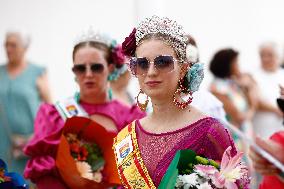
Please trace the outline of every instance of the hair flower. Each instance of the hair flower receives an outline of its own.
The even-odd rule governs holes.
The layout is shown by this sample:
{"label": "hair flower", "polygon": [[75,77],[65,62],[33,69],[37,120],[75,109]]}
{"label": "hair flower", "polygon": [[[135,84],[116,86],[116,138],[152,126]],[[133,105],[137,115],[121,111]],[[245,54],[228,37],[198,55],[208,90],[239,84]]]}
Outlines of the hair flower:
{"label": "hair flower", "polygon": [[204,77],[204,73],[203,64],[201,63],[196,63],[192,65],[190,69],[187,73],[187,78],[189,82],[189,89],[191,92],[195,92],[198,91],[199,88],[202,81]]}
{"label": "hair flower", "polygon": [[134,56],[136,48],[136,37],[135,39],[136,28],[134,28],[128,37],[126,37],[124,42],[122,44],[122,50],[124,54],[124,55],[129,56]]}

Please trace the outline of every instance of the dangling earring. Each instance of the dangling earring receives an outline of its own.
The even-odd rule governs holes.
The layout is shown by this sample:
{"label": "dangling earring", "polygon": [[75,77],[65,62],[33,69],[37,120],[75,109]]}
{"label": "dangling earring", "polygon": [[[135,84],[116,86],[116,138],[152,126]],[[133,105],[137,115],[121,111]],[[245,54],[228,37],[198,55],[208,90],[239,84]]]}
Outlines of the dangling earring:
{"label": "dangling earring", "polygon": [[148,104],[149,102],[149,97],[147,96],[145,101],[144,104],[140,103],[139,100],[139,95],[141,94],[145,94],[141,89],[140,90],[136,98],[137,105],[141,110],[145,112]]}
{"label": "dangling earring", "polygon": [[113,100],[113,92],[111,88],[108,89],[108,94],[109,100]]}
{"label": "dangling earring", "polygon": [[[182,84],[182,79],[179,80],[179,85],[173,96],[173,103],[178,107],[182,109],[184,109],[191,103],[193,98],[192,96],[192,92],[184,87]],[[187,100],[185,102],[183,99],[181,95],[185,90],[187,94],[188,93],[189,96]],[[177,100],[176,95],[180,96],[178,98],[182,101]]]}

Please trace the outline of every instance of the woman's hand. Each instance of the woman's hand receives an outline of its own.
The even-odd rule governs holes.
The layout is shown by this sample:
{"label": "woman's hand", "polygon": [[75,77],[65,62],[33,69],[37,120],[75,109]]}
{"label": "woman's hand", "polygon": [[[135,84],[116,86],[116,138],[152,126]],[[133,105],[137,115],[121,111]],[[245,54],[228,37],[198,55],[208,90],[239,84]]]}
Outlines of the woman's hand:
{"label": "woman's hand", "polygon": [[[278,168],[271,163],[259,154],[251,147],[250,150],[249,155],[253,163],[253,166],[257,172],[263,175],[275,175],[279,173],[280,172]],[[256,144],[258,145],[277,159],[283,163],[284,161],[284,148],[279,144],[271,140],[264,140],[258,137],[256,139]]]}

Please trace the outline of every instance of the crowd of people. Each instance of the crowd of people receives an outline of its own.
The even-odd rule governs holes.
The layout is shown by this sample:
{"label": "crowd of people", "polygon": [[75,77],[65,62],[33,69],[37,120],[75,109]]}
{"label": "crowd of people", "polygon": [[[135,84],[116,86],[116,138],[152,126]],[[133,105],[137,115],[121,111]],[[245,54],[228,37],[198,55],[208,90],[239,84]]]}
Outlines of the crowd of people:
{"label": "crowd of people", "polygon": [[[204,66],[200,61],[197,42],[174,20],[153,16],[142,21],[121,44],[101,33],[96,33],[91,29],[78,38],[73,48],[73,65],[70,69],[74,74],[79,90],[62,101],[53,104],[45,67],[26,61],[25,54],[30,44],[28,36],[17,31],[7,32],[4,44],[7,56],[7,62],[0,66],[0,150],[0,158],[9,164],[9,169],[21,174],[30,182],[30,186],[41,189],[49,188],[58,189],[70,187],[58,170],[57,160],[57,152],[62,140],[65,121],[74,116],[83,116],[99,124],[105,130],[116,135],[112,149],[121,183],[115,186],[121,188],[158,188],[177,154],[183,150],[190,149],[199,155],[222,163],[224,156],[229,148],[228,157],[238,157],[242,151],[245,155],[242,159],[248,173],[230,180],[225,179],[214,185],[229,188],[233,185],[239,188],[271,188],[271,184],[280,189],[284,187],[284,173],[267,160],[252,147],[248,146],[245,140],[228,128],[225,123],[229,122],[260,146],[284,164],[284,138],[283,115],[284,87],[284,71],[281,65],[281,59],[276,43],[266,42],[259,46],[260,69],[249,73],[242,72],[239,65],[239,52],[232,48],[219,49],[213,56],[208,64],[213,78],[207,90],[199,88],[204,76]],[[136,97],[132,96],[128,88],[131,79],[137,79],[139,92]],[[103,182],[108,183],[111,179],[103,173]]]}

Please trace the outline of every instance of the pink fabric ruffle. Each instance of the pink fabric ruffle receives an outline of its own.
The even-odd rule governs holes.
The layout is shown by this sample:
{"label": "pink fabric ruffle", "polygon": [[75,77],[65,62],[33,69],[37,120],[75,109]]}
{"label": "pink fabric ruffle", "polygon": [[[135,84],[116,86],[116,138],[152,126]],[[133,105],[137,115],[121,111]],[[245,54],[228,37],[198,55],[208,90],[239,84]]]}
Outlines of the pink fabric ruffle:
{"label": "pink fabric ruffle", "polygon": [[[25,154],[31,157],[26,166],[24,173],[25,178],[32,180],[32,182],[36,183],[39,189],[45,188],[62,189],[66,188],[59,174],[56,169],[55,160],[57,149],[60,139],[64,122],[54,106],[49,104],[44,103],[40,107],[35,120],[34,135],[27,145],[24,150]],[[82,102],[80,103],[87,113],[91,114],[99,114],[104,115],[112,119],[116,125],[119,132],[124,126],[125,126],[133,121],[133,120],[141,118],[145,116],[136,106],[130,107],[126,106],[122,104],[117,101],[110,101],[112,102],[97,105],[89,104]],[[48,182],[48,186],[44,186],[47,184]]]}

